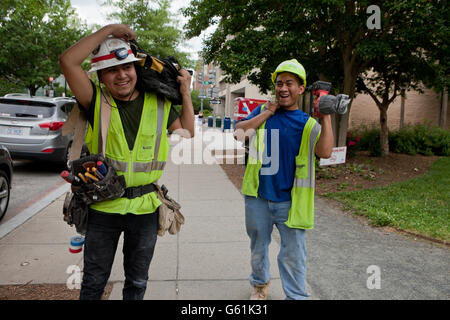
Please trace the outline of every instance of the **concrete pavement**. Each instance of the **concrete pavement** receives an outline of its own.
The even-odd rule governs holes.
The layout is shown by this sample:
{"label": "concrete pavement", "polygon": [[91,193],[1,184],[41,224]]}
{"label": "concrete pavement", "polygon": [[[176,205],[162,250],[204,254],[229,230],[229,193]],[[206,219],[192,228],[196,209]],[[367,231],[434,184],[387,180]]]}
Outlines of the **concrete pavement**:
{"label": "concrete pavement", "polygon": [[[177,164],[181,161],[189,162],[189,158],[181,152],[177,156],[175,147],[176,141],[172,141],[173,161],[168,163],[160,182],[168,187],[170,195],[180,202],[186,221],[178,235],[166,235],[158,239],[153,259],[150,267],[148,288],[144,299],[210,299],[221,300],[248,299],[251,289],[248,280],[250,269],[249,241],[245,231],[244,218],[244,202],[240,193],[228,179],[218,164]],[[0,285],[11,284],[66,283],[77,284],[81,276],[79,272],[83,266],[82,254],[71,254],[68,250],[70,238],[76,234],[75,229],[68,226],[62,219],[62,210],[64,194],[44,208],[37,208],[38,213],[25,216],[27,220],[11,231],[4,231],[4,235],[0,240]],[[204,157],[206,162],[212,162],[211,151],[227,148],[234,140],[217,129],[210,129],[207,138],[197,129],[196,141],[183,141],[188,144],[184,150],[191,149],[190,162],[199,162],[199,157]],[[123,272],[122,237],[116,255],[109,282],[114,284],[110,299],[121,299],[124,277]],[[272,268],[272,278],[269,299],[284,299],[276,261],[279,246],[275,242],[270,251],[270,257]]]}
{"label": "concrete pavement", "polygon": [[[244,223],[244,202],[240,193],[228,179],[218,164],[206,164],[212,162],[211,151],[237,148],[241,157],[243,153],[242,148],[234,142],[231,135],[223,133],[217,129],[203,127],[203,131],[197,130],[195,141],[185,140],[184,153],[177,149],[176,141],[172,141],[171,156],[160,182],[168,187],[170,195],[180,202],[186,222],[179,234],[159,237],[149,272],[149,280],[145,299],[163,300],[248,300],[251,289],[247,279],[250,272],[250,251]],[[318,198],[316,202],[316,228],[307,232],[308,264],[307,275],[311,299],[449,299],[449,281],[448,266],[450,254],[447,247],[417,240],[370,226],[341,212],[326,200]],[[68,250],[70,237],[76,235],[75,229],[68,226],[62,219],[63,195],[43,208],[36,207],[37,213],[11,231],[4,233],[0,240],[0,285],[10,284],[67,283],[76,285],[80,281],[83,264],[82,254],[71,254]],[[284,299],[276,261],[279,245],[279,237],[275,229],[270,250],[272,280],[268,298],[274,300]],[[123,274],[121,244],[119,244],[110,279],[113,289],[109,299],[120,299],[124,278]],[[367,271],[370,266],[379,267],[379,274]],[[376,280],[377,274],[382,282],[378,289]]]}

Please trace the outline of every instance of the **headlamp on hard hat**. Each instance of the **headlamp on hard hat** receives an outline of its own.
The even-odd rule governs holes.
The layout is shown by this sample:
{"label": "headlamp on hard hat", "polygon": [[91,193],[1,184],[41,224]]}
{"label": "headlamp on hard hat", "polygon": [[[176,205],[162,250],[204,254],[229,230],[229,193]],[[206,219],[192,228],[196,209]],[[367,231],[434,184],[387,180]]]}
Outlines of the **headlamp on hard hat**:
{"label": "headlamp on hard hat", "polygon": [[124,47],[120,48],[119,48],[110,52],[112,54],[113,52],[118,60],[122,60],[128,57],[129,53],[128,49]]}

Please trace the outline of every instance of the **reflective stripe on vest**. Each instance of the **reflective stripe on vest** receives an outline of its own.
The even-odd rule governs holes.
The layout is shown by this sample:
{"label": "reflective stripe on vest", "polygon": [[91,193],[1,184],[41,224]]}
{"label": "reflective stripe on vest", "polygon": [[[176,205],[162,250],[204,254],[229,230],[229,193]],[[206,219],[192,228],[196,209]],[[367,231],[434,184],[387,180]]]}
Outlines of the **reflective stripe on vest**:
{"label": "reflective stripe on vest", "polygon": [[[308,154],[308,177],[303,179],[295,178],[293,185],[295,187],[300,187],[315,188],[315,177],[314,179],[315,174],[314,169],[315,171],[314,162],[314,152],[309,151]],[[314,146],[318,135],[320,134],[321,127],[316,121],[311,130],[309,141],[309,150],[314,150]],[[297,168],[303,168],[304,165],[298,165]],[[298,155],[300,157],[300,150]],[[302,138],[302,144],[303,142],[303,136]]]}

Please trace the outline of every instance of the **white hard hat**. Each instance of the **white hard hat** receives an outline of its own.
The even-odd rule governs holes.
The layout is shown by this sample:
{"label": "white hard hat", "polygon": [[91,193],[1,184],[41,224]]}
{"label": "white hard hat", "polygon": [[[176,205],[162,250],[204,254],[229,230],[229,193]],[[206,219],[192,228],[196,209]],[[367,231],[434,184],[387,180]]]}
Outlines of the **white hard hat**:
{"label": "white hard hat", "polygon": [[92,72],[114,66],[137,61],[141,60],[137,58],[133,54],[129,44],[125,41],[119,38],[109,37],[102,42],[91,54],[91,68],[88,72]]}

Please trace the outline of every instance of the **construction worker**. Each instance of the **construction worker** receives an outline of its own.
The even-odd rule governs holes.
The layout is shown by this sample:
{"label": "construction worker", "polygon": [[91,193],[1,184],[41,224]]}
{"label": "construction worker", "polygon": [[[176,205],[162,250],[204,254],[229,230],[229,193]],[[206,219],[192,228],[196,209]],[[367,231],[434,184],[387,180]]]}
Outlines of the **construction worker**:
{"label": "construction worker", "polygon": [[321,125],[313,118],[299,109],[298,103],[300,95],[304,93],[306,82],[306,71],[297,60],[293,59],[280,63],[271,77],[275,87],[276,101],[270,101],[258,107],[246,118],[236,124],[235,138],[239,140],[250,137],[248,161],[243,181],[242,192],[245,198],[245,220],[247,233],[250,239],[252,273],[248,277],[253,290],[249,299],[262,300],[267,299],[270,277],[268,250],[274,225],[278,228],[281,240],[280,251],[278,257],[278,265],[283,288],[287,299],[300,300],[309,296],[306,290],[306,259],[305,230],[313,228],[314,192],[314,153],[321,158],[330,158],[333,145],[333,135],[330,115],[322,115]]}
{"label": "construction worker", "polygon": [[[157,208],[160,203],[151,184],[161,176],[169,150],[167,130],[183,129],[188,136],[194,136],[194,112],[190,95],[191,76],[185,69],[179,71],[178,80],[182,97],[182,110],[179,116],[171,106],[170,101],[151,92],[141,92],[136,89],[137,78],[134,62],[139,61],[132,53],[128,41],[135,39],[135,33],[127,25],[113,24],[104,27],[79,41],[64,52],[60,57],[60,66],[69,85],[78,102],[85,110],[93,134],[99,131],[99,107],[102,95],[108,97],[111,116],[106,142],[106,161],[116,169],[117,174],[125,176],[127,187],[134,187],[132,193],[120,198],[96,203],[90,206],[84,250],[84,260],[83,277],[79,299],[101,299],[106,284],[109,277],[120,234],[124,232],[123,245],[125,280],[123,291],[123,299],[143,299],[147,284],[149,267],[153,254],[157,237],[158,219]],[[82,63],[91,54],[92,67],[88,72],[97,72],[99,81],[103,86],[95,85],[81,67]],[[92,139],[89,146],[91,154],[101,153],[96,139]]]}

